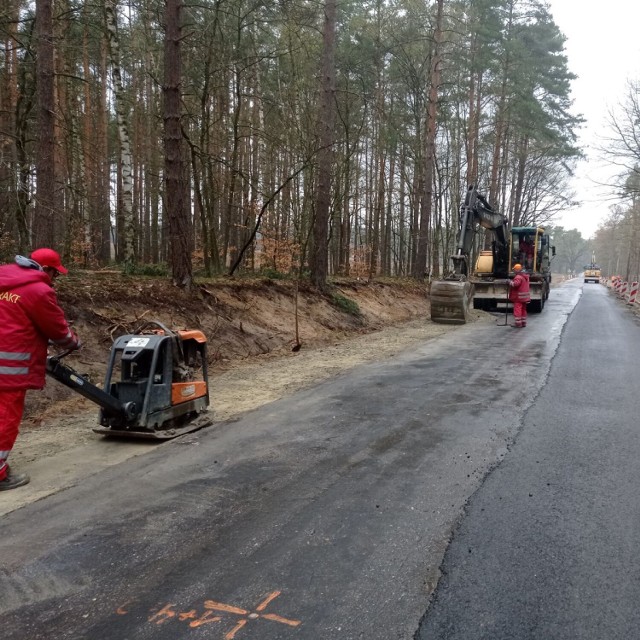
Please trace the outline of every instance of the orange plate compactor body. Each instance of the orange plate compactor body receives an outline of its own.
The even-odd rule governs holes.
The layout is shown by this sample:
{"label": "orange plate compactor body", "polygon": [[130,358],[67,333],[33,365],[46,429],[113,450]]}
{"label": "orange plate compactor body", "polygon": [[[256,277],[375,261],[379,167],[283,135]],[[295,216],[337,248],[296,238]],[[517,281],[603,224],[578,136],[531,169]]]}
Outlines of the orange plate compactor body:
{"label": "orange plate compactor body", "polygon": [[212,424],[207,409],[209,405],[206,336],[200,330],[171,331],[156,320],[145,324],[133,334],[120,336],[113,345],[103,387],[98,388],[55,357],[48,357],[46,373],[100,405],[99,426],[93,430],[100,434],[142,438],[168,439]]}

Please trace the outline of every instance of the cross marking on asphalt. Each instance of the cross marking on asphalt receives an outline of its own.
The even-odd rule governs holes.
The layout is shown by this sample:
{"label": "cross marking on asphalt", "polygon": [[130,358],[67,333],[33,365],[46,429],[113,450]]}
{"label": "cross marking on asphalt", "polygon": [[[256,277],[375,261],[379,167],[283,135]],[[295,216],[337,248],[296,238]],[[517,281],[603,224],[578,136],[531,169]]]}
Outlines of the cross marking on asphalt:
{"label": "cross marking on asphalt", "polygon": [[231,613],[241,616],[244,616],[229,633],[224,636],[224,640],[234,640],[238,631],[244,627],[250,619],[255,619],[262,618],[290,626],[295,627],[300,625],[302,621],[288,619],[276,614],[268,613],[262,613],[271,602],[282,593],[279,591],[274,591],[267,596],[263,601],[258,604],[253,612],[237,607],[220,603],[212,600],[205,601],[204,605],[206,609],[222,612]]}
{"label": "cross marking on asphalt", "polygon": [[[158,609],[154,609],[152,615],[148,618],[148,622],[160,625],[172,620],[188,623],[190,628],[194,628],[223,621],[223,616],[218,614],[232,614],[240,617],[233,628],[224,635],[224,640],[234,640],[238,632],[248,624],[249,620],[263,619],[293,627],[299,626],[301,621],[287,618],[274,613],[265,612],[270,603],[280,595],[282,591],[272,591],[252,610],[246,609],[212,600],[205,600],[203,605],[205,612],[200,615],[196,609],[191,609],[187,611],[181,611],[176,604],[169,603]],[[136,601],[127,601],[115,610],[118,615],[129,615],[129,607]]]}

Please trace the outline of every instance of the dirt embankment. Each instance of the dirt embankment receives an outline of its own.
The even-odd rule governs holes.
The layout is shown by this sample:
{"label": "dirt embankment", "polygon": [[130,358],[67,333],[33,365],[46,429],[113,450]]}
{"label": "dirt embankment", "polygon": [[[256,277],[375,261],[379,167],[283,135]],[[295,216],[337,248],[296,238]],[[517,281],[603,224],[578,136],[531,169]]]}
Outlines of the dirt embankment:
{"label": "dirt embankment", "polygon": [[[191,294],[171,286],[167,279],[130,277],[112,273],[85,272],[58,279],[57,288],[59,301],[83,341],[83,349],[64,361],[94,381],[102,381],[113,341],[120,335],[132,333],[145,321],[156,320],[173,329],[201,329],[208,338],[209,371],[213,376],[254,358],[271,358],[305,351],[416,318],[428,318],[429,310],[426,286],[409,281],[366,282],[354,280],[336,280],[327,294],[322,295],[307,285],[298,286],[293,281],[265,279],[239,280],[223,279],[200,283]],[[42,394],[29,394],[27,415],[34,418],[53,403],[72,398],[76,394],[51,381]]]}

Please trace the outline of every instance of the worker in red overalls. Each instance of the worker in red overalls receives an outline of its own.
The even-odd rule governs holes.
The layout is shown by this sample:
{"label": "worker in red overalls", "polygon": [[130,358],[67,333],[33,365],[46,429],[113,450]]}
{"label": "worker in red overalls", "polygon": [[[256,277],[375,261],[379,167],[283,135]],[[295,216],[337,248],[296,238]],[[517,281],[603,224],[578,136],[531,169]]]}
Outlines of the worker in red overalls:
{"label": "worker in red overalls", "polygon": [[514,278],[509,281],[509,299],[513,304],[514,326],[518,328],[522,328],[526,326],[527,318],[526,306],[530,300],[530,296],[529,275],[523,271],[522,265],[518,263],[512,268],[515,273]]}
{"label": "worker in red overalls", "polygon": [[67,269],[62,265],[59,254],[52,249],[42,248],[33,252],[30,258],[16,255],[15,264],[0,265],[0,491],[12,489],[29,483],[29,477],[25,474],[17,474],[10,469],[7,460],[17,438],[24,409],[26,389],[42,389],[45,384],[45,374],[47,347],[50,340],[62,349],[79,349],[80,342],[76,334],[71,330],[59,305],[53,287],[53,282],[58,275],[68,273]]}

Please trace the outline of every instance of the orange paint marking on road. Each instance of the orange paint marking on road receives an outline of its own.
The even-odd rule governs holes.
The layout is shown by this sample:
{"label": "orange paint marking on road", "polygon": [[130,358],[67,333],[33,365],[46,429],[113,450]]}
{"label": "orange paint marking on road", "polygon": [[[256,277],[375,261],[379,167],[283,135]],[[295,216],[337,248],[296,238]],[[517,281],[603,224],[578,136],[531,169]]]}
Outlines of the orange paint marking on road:
{"label": "orange paint marking on road", "polygon": [[177,614],[173,607],[177,606],[173,604],[167,604],[160,610],[148,619],[149,622],[154,622],[159,625],[168,620],[175,617]]}
{"label": "orange paint marking on road", "polygon": [[181,621],[185,621],[189,619],[193,619],[197,617],[197,613],[195,609],[193,609],[187,612],[183,612],[178,614],[178,619]]}
{"label": "orange paint marking on road", "polygon": [[120,606],[116,609],[116,613],[119,615],[126,615],[130,612],[125,608],[127,607],[135,601],[131,600],[124,603],[124,604]]}
{"label": "orange paint marking on road", "polygon": [[225,636],[225,640],[233,640],[237,632],[245,626],[249,620],[253,620],[261,618],[287,625],[292,627],[296,627],[300,625],[302,621],[289,619],[276,614],[262,613],[271,602],[281,595],[281,591],[273,591],[266,598],[257,605],[255,611],[251,612],[228,605],[221,604],[214,601],[208,601],[205,604],[217,610],[225,611],[247,616],[247,618],[240,620],[234,629]]}
{"label": "orange paint marking on road", "polygon": [[279,591],[275,591],[268,595],[266,599],[256,607],[256,611],[262,611],[267,607],[269,603],[281,594],[281,592]]}
{"label": "orange paint marking on road", "polygon": [[192,628],[196,628],[208,624],[218,622],[222,620],[221,616],[214,615],[212,611],[206,611],[200,618],[196,620],[191,622],[189,626]]}
{"label": "orange paint marking on road", "polygon": [[224,604],[211,600],[207,600],[204,604],[205,608],[230,613],[234,613],[238,615],[247,615],[249,612],[243,609],[229,605]]}
{"label": "orange paint marking on road", "polygon": [[241,629],[246,625],[248,621],[245,618],[244,620],[240,620],[236,626],[229,632],[224,636],[224,640],[233,640],[235,637],[237,632]]}
{"label": "orange paint marking on road", "polygon": [[302,622],[298,620],[287,619],[276,614],[261,614],[262,618],[278,622],[294,627],[299,626]]}
{"label": "orange paint marking on road", "polygon": [[[223,621],[223,617],[216,614],[220,612],[235,615],[241,617],[232,629],[225,634],[224,640],[234,640],[239,631],[245,627],[250,620],[257,620],[261,618],[292,627],[296,627],[303,623],[299,620],[294,620],[272,613],[263,613],[266,609],[277,597],[281,595],[281,591],[272,591],[252,610],[246,609],[212,600],[204,600],[204,612],[200,616],[197,608],[183,611],[178,610],[176,604],[168,603],[158,610],[154,608],[149,610],[148,622],[160,625],[173,619],[183,623],[188,623],[190,628],[196,628],[206,625]],[[117,615],[125,615],[129,614],[128,606],[136,600],[130,600],[119,606],[116,610]]]}

